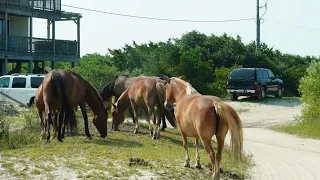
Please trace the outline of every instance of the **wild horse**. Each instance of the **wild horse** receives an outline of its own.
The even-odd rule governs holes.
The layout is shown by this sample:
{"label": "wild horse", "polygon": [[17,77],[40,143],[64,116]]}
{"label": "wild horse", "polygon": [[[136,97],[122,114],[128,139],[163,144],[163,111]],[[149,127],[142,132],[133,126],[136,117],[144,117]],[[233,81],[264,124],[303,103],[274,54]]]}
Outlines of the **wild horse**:
{"label": "wild horse", "polygon": [[[111,97],[114,96],[115,96],[117,100],[121,95],[129,86],[136,77],[131,77],[127,75],[118,75],[103,87],[100,92],[100,96],[102,97],[103,101],[105,101],[109,102]],[[166,123],[165,118],[166,116],[168,120],[173,127],[176,127],[176,121],[175,123],[174,114],[172,110],[171,112],[166,109],[164,109],[164,114],[162,117],[162,129],[163,131],[166,127]],[[134,114],[132,109],[130,105],[128,109],[134,123]],[[160,78],[164,84],[167,83],[163,81],[162,78]],[[118,130],[119,129],[114,129],[113,124],[112,127],[114,130]]]}
{"label": "wild horse", "polygon": [[[74,112],[73,107],[79,104],[84,118],[85,126],[85,131],[87,138],[92,138],[89,132],[88,123],[88,119],[85,106],[86,102],[92,110],[94,115],[93,122],[95,126],[99,132],[101,137],[105,138],[107,135],[107,112],[104,106],[100,96],[90,83],[83,78],[77,73],[72,71],[56,70],[54,69],[47,74],[44,79],[42,83],[41,87],[38,88],[35,99],[35,104],[37,108],[40,121],[40,125],[45,124],[46,128],[46,143],[48,143],[50,138],[50,124],[54,124],[54,121],[52,121],[52,117],[56,117],[55,113],[59,110],[58,136],[58,140],[62,142],[64,135],[64,130],[67,123],[70,125],[71,131],[76,127],[76,120]],[[43,123],[43,111],[46,115],[46,119],[45,123]],[[62,124],[64,121],[64,128],[62,134],[61,133]]]}
{"label": "wild horse", "polygon": [[[221,161],[221,155],[224,145],[225,138],[229,129],[231,133],[231,148],[238,161],[241,157],[243,146],[242,123],[236,111],[229,105],[217,97],[208,95],[201,95],[187,82],[179,78],[169,78],[165,76],[164,77],[168,82],[166,89],[166,100],[165,105],[169,108],[176,102],[175,116],[183,139],[183,144],[186,154],[186,160],[184,164],[185,167],[190,167],[190,160],[187,147],[187,137],[195,137],[196,153],[196,167],[200,169],[200,157],[198,151],[198,142],[200,138],[203,144],[203,145],[211,160],[213,177],[219,179],[219,165]],[[218,146],[218,151],[215,158],[215,156],[213,149],[211,145],[211,140],[214,135],[216,135]]]}
{"label": "wild horse", "polygon": [[[112,118],[113,124],[115,129],[117,129],[120,123],[124,122],[124,111],[131,105],[134,112],[134,118],[135,128],[134,133],[138,133],[139,124],[138,123],[138,107],[144,109],[147,115],[147,120],[149,124],[150,134],[153,135],[153,139],[158,139],[160,135],[160,123],[162,115],[164,110],[165,94],[165,87],[163,83],[159,78],[143,76],[139,76],[134,79],[131,84],[121,95],[117,100],[116,104],[113,104],[112,113]],[[158,114],[157,122],[154,112],[154,107],[157,106]],[[151,128],[150,123],[150,116],[153,121],[154,129]]]}

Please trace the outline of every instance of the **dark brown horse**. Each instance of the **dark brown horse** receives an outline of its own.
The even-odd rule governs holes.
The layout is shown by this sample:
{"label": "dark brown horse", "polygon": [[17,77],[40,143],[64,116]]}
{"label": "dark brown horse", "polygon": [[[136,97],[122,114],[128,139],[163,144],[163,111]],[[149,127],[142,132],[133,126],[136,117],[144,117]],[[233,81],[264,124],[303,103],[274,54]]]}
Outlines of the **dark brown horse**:
{"label": "dark brown horse", "polygon": [[[163,76],[168,82],[166,89],[166,106],[169,107],[176,102],[175,116],[178,123],[179,129],[183,138],[183,145],[185,149],[186,155],[185,167],[190,167],[190,160],[187,147],[187,137],[195,137],[196,153],[196,167],[200,168],[200,157],[198,151],[198,142],[200,138],[203,144],[203,145],[211,160],[213,177],[219,180],[219,165],[221,161],[221,155],[224,145],[225,138],[229,129],[231,133],[231,149],[238,161],[241,156],[243,146],[242,123],[237,113],[231,106],[224,102],[218,97],[200,94],[188,83],[179,78],[170,78]],[[218,146],[218,151],[216,156],[211,145],[211,140],[214,135],[216,135]]]}
{"label": "dark brown horse", "polygon": [[[138,107],[144,109],[147,115],[147,121],[149,124],[150,134],[153,135],[153,139],[158,139],[160,135],[160,120],[164,109],[165,93],[165,87],[163,83],[160,79],[154,77],[140,76],[134,79],[131,84],[121,95],[116,103],[117,104],[113,104],[112,112],[112,116],[113,120],[112,121],[115,128],[117,129],[120,123],[124,122],[124,111],[131,105],[134,112],[134,116],[135,128],[134,133],[138,133],[139,124],[138,123]],[[154,112],[156,106],[158,110],[158,117],[157,122]],[[153,121],[154,129],[151,128],[150,123],[150,116]]]}
{"label": "dark brown horse", "polygon": [[43,80],[41,88],[38,89],[35,99],[35,104],[38,110],[39,117],[41,122],[43,122],[42,112],[45,112],[47,120],[45,121],[46,129],[46,138],[48,144],[50,137],[50,124],[54,124],[52,118],[57,110],[59,110],[58,136],[58,140],[62,142],[63,134],[61,137],[61,130],[63,121],[65,126],[68,122],[72,131],[76,125],[76,120],[74,112],[73,107],[79,104],[84,118],[85,124],[85,131],[88,138],[91,138],[88,127],[88,118],[86,112],[85,104],[87,103],[92,110],[94,115],[93,122],[100,134],[103,138],[107,136],[107,112],[104,106],[100,96],[97,92],[92,86],[92,85],[75,72],[71,71],[53,70],[47,74]]}
{"label": "dark brown horse", "polygon": [[[136,77],[131,77],[127,75],[119,75],[114,78],[102,88],[100,92],[100,96],[102,97],[103,101],[109,102],[111,97],[113,96],[117,99],[119,98],[121,94],[125,91]],[[173,127],[176,127],[176,121],[175,121],[173,112],[171,112],[166,109],[164,109],[164,114],[162,117],[162,129],[163,131],[166,127],[166,123],[165,118],[166,116],[168,120]],[[132,118],[134,124],[134,113],[130,105],[128,108],[128,110]],[[162,80],[162,81],[165,85],[166,82]],[[119,129],[114,129],[114,127],[112,127],[112,129],[117,130]],[[163,78],[158,78],[161,79]]]}

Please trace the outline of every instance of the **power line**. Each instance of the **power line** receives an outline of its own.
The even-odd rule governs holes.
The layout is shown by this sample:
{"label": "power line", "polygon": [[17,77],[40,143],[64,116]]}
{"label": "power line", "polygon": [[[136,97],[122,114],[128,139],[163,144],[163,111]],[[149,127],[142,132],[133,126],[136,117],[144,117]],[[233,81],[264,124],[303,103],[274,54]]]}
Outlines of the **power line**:
{"label": "power line", "polygon": [[163,21],[180,22],[199,23],[219,23],[232,22],[247,21],[251,20],[255,20],[255,18],[246,18],[238,19],[220,20],[197,20],[179,19],[160,18],[153,17],[141,16],[140,16],[125,14],[110,12],[98,10],[86,8],[78,7],[64,4],[60,4],[63,6],[78,9],[94,12],[95,12],[112,15],[126,17],[142,19],[152,20]]}
{"label": "power line", "polygon": [[308,30],[315,31],[319,31],[320,33],[320,29],[315,29],[301,26],[289,24],[281,22],[276,21],[268,20],[265,19],[265,21],[277,24],[279,24],[292,27],[303,29]]}

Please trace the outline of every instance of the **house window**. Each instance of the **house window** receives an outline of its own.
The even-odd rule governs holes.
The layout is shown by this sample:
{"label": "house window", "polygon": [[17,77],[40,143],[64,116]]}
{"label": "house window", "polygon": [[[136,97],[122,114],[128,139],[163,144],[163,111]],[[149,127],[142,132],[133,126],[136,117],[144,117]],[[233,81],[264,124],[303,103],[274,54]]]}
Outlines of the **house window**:
{"label": "house window", "polygon": [[[4,29],[5,31],[4,26],[4,19],[2,18],[0,18],[0,35],[3,35],[4,33]],[[9,20],[8,18],[8,23],[6,24],[8,24],[7,28],[8,36],[10,31],[9,30],[10,25],[9,24]]]}

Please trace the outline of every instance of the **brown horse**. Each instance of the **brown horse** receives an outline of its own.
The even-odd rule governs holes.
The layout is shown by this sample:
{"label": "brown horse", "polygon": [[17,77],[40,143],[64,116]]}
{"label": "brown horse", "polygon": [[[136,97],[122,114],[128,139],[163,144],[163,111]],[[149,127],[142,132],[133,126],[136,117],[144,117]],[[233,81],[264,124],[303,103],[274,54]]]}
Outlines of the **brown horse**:
{"label": "brown horse", "polygon": [[[131,77],[127,75],[118,75],[115,77],[101,89],[100,93],[100,97],[101,95],[103,101],[109,102],[110,98],[114,95],[117,100],[121,95],[129,86],[136,77]],[[176,122],[174,118],[174,113],[169,111],[166,109],[164,109],[164,113],[162,117],[162,129],[163,131],[166,127],[166,123],[165,118],[166,116],[168,120],[173,127],[176,127]],[[132,118],[134,124],[134,114],[132,109],[130,105],[128,108],[128,110]],[[163,80],[162,80],[164,84],[167,83]],[[113,127],[111,129],[118,130]],[[160,79],[163,77],[157,77]],[[113,104],[114,102],[114,98],[112,102]]]}
{"label": "brown horse", "polygon": [[[113,118],[112,123],[115,129],[117,129],[120,123],[124,122],[124,111],[131,105],[134,112],[134,117],[135,127],[134,134],[138,133],[138,107],[144,109],[147,115],[146,119],[149,124],[150,135],[153,135],[153,139],[158,139],[160,135],[160,130],[159,132],[160,127],[161,117],[163,113],[164,108],[165,94],[165,87],[161,80],[155,77],[139,76],[134,79],[129,87],[124,91],[115,104],[113,104],[112,113]],[[154,112],[154,107],[156,106],[158,110],[158,118],[156,123],[156,118]],[[150,116],[153,121],[154,127],[154,132],[151,127],[150,122]]]}
{"label": "brown horse", "polygon": [[[188,83],[179,78],[169,78],[165,76],[164,77],[168,82],[166,89],[166,99],[165,106],[170,107],[176,102],[175,116],[183,139],[183,144],[186,154],[186,160],[184,164],[185,167],[190,167],[190,160],[187,147],[187,137],[195,137],[196,153],[196,168],[201,168],[198,150],[199,139],[201,139],[203,145],[211,160],[213,177],[219,179],[219,165],[221,161],[221,155],[224,145],[225,138],[229,129],[231,133],[231,148],[237,160],[241,157],[243,145],[242,124],[240,119],[235,110],[229,105],[224,102],[218,97],[200,94]],[[213,149],[211,145],[211,140],[214,135],[216,135],[218,146],[218,151],[215,158],[215,156]],[[217,159],[217,165],[215,163]]]}
{"label": "brown horse", "polygon": [[105,138],[107,135],[107,112],[103,104],[100,96],[94,88],[84,79],[78,74],[76,72],[59,70],[53,70],[47,74],[44,79],[41,86],[38,90],[35,99],[35,104],[38,110],[38,114],[40,119],[40,124],[43,124],[42,112],[45,112],[47,120],[45,121],[46,129],[46,139],[48,144],[50,137],[50,124],[54,124],[51,117],[54,117],[54,113],[59,110],[58,136],[58,140],[61,141],[64,136],[64,129],[62,136],[61,135],[62,122],[64,121],[64,128],[65,128],[66,123],[69,123],[72,131],[76,125],[76,121],[74,112],[73,107],[79,104],[84,118],[85,124],[85,131],[88,138],[91,138],[88,127],[88,118],[86,112],[85,104],[87,103],[92,110],[94,115],[93,122],[99,132],[101,137]]}

